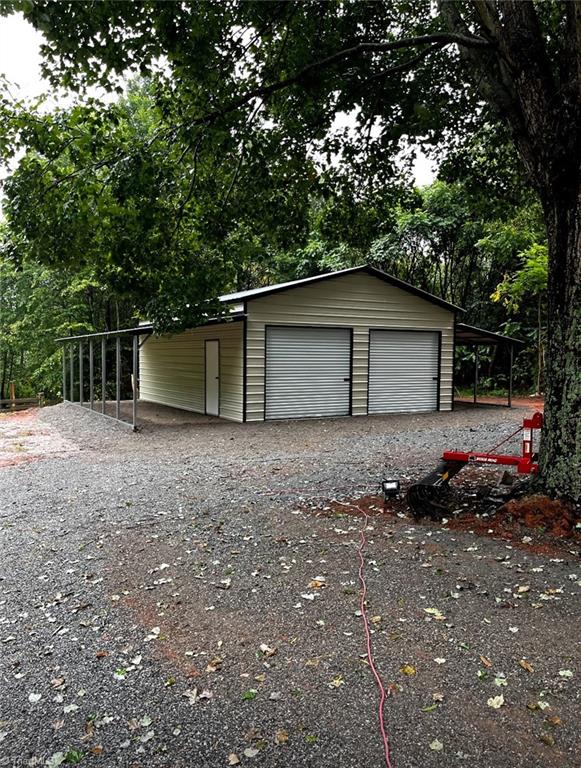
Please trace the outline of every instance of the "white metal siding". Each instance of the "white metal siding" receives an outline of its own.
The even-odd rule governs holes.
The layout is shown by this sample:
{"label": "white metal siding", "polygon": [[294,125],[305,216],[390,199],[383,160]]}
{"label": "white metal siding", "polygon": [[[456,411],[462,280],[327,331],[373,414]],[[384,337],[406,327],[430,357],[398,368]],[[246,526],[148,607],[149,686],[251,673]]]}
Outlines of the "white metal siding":
{"label": "white metal siding", "polygon": [[439,333],[434,332],[395,331],[386,330],[370,330],[369,366],[369,413],[386,413],[432,411],[437,410]]}
{"label": "white metal siding", "polygon": [[442,335],[440,369],[440,410],[450,410],[452,406],[452,389],[454,316],[453,312],[365,273],[356,273],[336,277],[247,301],[247,421],[259,421],[264,419],[265,365],[265,325],[351,326],[353,330],[352,415],[367,414],[368,362],[369,328],[414,329],[440,331]]}
{"label": "white metal siding", "polygon": [[349,415],[350,405],[351,333],[349,329],[335,328],[310,328],[291,326],[266,327],[266,419],[276,419]]}
{"label": "white metal siding", "polygon": [[205,341],[211,339],[220,340],[220,417],[242,422],[243,416],[243,322],[231,322],[197,328],[175,335],[149,336],[140,349],[140,399],[147,401],[201,413],[205,412]]}

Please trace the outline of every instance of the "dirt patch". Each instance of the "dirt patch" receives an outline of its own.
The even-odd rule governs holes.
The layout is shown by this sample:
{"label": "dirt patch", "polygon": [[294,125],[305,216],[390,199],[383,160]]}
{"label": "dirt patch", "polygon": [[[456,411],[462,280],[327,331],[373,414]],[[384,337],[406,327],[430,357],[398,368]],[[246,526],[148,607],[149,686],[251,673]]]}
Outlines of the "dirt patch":
{"label": "dirt patch", "polygon": [[507,521],[511,519],[516,523],[531,528],[542,529],[553,536],[564,537],[573,536],[576,523],[574,510],[572,505],[559,500],[553,500],[543,495],[535,495],[511,500],[499,509],[497,515],[502,517]]}
{"label": "dirt patch", "polygon": [[321,508],[313,511],[319,516],[348,515],[360,518],[362,509],[371,517],[382,516],[408,518],[416,524],[427,526],[443,525],[447,528],[510,541],[514,546],[547,555],[562,553],[563,549],[570,551],[572,545],[581,549],[581,530],[577,526],[581,511],[570,504],[539,495],[532,495],[510,501],[495,507],[488,496],[481,491],[475,494],[473,486],[464,486],[454,490],[454,506],[463,508],[439,523],[427,517],[414,519],[403,495],[394,500],[385,501],[382,496],[369,495],[344,502],[332,501]]}
{"label": "dirt patch", "polygon": [[79,450],[73,442],[62,437],[60,433],[53,427],[46,424],[39,419],[40,409],[35,408],[13,413],[0,413],[0,468],[7,467],[60,455],[66,455]]}

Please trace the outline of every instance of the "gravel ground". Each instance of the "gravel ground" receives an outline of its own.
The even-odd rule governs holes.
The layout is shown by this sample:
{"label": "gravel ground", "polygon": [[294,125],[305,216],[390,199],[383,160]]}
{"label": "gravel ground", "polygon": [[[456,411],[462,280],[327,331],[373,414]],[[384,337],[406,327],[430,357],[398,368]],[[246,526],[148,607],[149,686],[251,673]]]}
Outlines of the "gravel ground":
{"label": "gravel ground", "polygon": [[[0,766],[66,765],[189,768],[235,765],[345,767],[384,765],[377,723],[378,694],[366,661],[362,621],[359,615],[356,547],[362,521],[354,509],[336,515],[326,503],[333,498],[354,498],[374,490],[382,476],[415,477],[430,469],[444,446],[489,447],[522,419],[524,411],[468,410],[446,414],[239,425],[205,419],[190,424],[146,424],[138,435],[70,406],[54,406],[25,423],[35,448],[28,453],[23,437],[17,463],[0,468]],[[580,555],[565,543],[540,554],[528,546],[448,530],[437,524],[418,525],[387,510],[371,517],[367,531],[366,566],[376,662],[390,692],[385,709],[394,767],[439,766],[580,766],[578,727],[581,715],[579,625]]]}

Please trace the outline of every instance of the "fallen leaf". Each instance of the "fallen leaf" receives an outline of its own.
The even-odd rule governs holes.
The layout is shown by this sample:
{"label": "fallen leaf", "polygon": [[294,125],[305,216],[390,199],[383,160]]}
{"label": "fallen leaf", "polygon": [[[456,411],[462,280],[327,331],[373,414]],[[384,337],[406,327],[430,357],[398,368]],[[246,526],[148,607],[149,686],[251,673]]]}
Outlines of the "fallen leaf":
{"label": "fallen leaf", "polygon": [[518,664],[526,671],[530,673],[534,673],[534,669],[529,662],[525,659],[521,659]]}
{"label": "fallen leaf", "polygon": [[249,747],[251,748],[246,748],[243,753],[246,757],[251,758],[255,757],[259,752],[259,750],[255,748]]}
{"label": "fallen leaf", "polygon": [[555,744],[555,739],[553,735],[549,733],[545,733],[540,736],[540,740],[544,743],[549,746],[554,746]]}
{"label": "fallen leaf", "polygon": [[105,650],[101,650],[96,652],[95,657],[101,659],[99,658],[104,658],[108,656],[109,656],[109,652]]}
{"label": "fallen leaf", "polygon": [[342,676],[338,676],[332,680],[328,685],[331,688],[338,688],[345,684],[345,683]]}
{"label": "fallen leaf", "polygon": [[321,589],[326,587],[326,578],[318,576],[313,579],[308,585],[308,589]]}
{"label": "fallen leaf", "polygon": [[228,756],[228,765],[236,765],[240,764],[240,760],[236,754],[231,752]]}
{"label": "fallen leaf", "polygon": [[415,667],[409,664],[406,664],[400,668],[400,672],[407,676],[414,676],[418,673]]}
{"label": "fallen leaf", "polygon": [[499,696],[489,698],[487,701],[488,706],[495,709],[498,709],[504,705],[504,698],[502,694],[498,695]]}
{"label": "fallen leaf", "polygon": [[492,662],[486,657],[482,655],[480,655],[480,659],[482,663],[485,667],[490,668],[492,667]]}
{"label": "fallen leaf", "polygon": [[434,659],[435,663],[439,664],[440,665],[445,663],[446,661],[446,659],[441,657],[437,657],[435,658]]}
{"label": "fallen leaf", "polygon": [[424,612],[432,616],[437,620],[440,621],[445,619],[446,617],[445,616],[439,609],[435,608],[423,608]]}
{"label": "fallen leaf", "polygon": [[215,672],[219,670],[224,660],[218,656],[212,659],[208,664],[205,671],[208,672]]}
{"label": "fallen leaf", "polygon": [[430,744],[429,746],[431,750],[436,751],[442,751],[444,746],[442,742],[437,739],[434,739]]}
{"label": "fallen leaf", "polygon": [[288,731],[284,730],[280,730],[276,732],[275,737],[275,741],[277,745],[282,745],[287,743],[289,739]]}
{"label": "fallen leaf", "polygon": [[434,692],[432,695],[432,699],[436,702],[442,702],[444,699],[444,694],[440,692]]}
{"label": "fallen leaf", "polygon": [[269,657],[274,656],[277,652],[277,648],[275,647],[271,647],[264,643],[262,643],[259,647],[261,652],[264,656]]}
{"label": "fallen leaf", "polygon": [[28,701],[33,704],[37,703],[42,697],[42,695],[37,693],[30,693],[28,697]]}
{"label": "fallen leaf", "polygon": [[242,696],[242,700],[252,700],[256,698],[258,691],[255,689],[250,689],[246,691],[245,691]]}
{"label": "fallen leaf", "polygon": [[559,675],[564,678],[568,679],[573,677],[573,673],[571,670],[565,669],[559,671]]}
{"label": "fallen leaf", "polygon": [[556,726],[560,726],[562,722],[559,716],[555,715],[553,716],[547,717],[546,720],[549,724],[556,727]]}

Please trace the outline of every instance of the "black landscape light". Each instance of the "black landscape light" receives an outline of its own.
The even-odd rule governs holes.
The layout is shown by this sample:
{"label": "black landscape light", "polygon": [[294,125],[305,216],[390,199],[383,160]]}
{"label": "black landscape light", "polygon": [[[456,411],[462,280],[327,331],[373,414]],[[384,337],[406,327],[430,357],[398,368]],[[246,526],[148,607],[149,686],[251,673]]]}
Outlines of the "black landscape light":
{"label": "black landscape light", "polygon": [[385,500],[396,497],[399,493],[400,489],[400,485],[399,480],[395,479],[384,479],[381,484]]}

